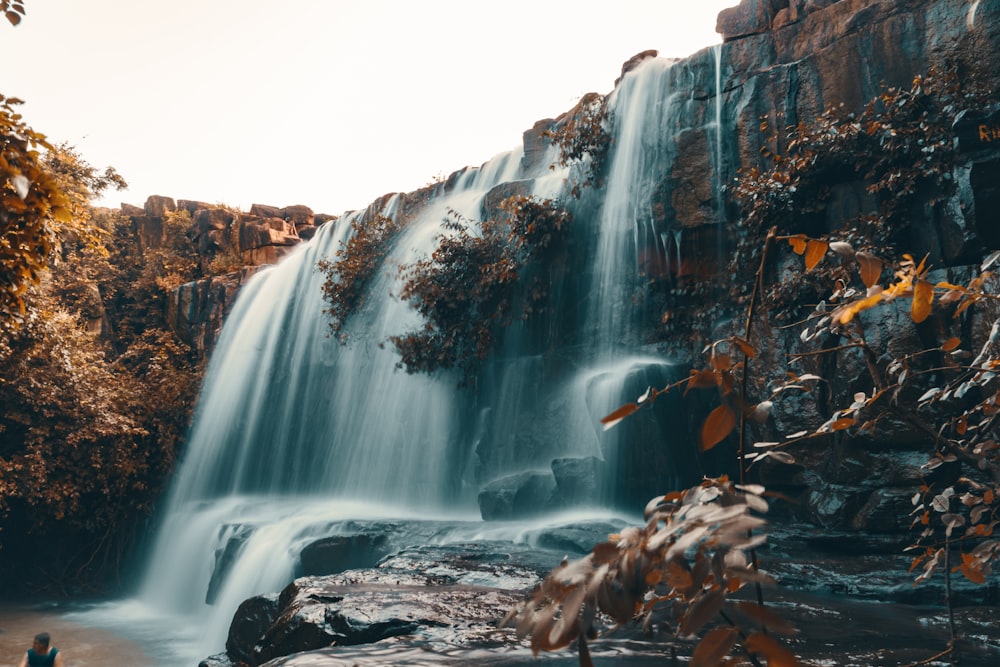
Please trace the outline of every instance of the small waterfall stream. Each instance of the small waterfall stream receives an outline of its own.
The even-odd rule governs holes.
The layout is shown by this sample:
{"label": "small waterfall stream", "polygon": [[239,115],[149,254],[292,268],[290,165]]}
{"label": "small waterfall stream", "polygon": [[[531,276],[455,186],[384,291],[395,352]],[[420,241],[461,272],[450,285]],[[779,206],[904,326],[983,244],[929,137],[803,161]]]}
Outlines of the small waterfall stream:
{"label": "small waterfall stream", "polygon": [[[545,468],[556,457],[615,458],[625,436],[603,431],[597,419],[635,395],[635,386],[668,382],[679,370],[652,346],[634,346],[643,334],[635,296],[641,283],[642,254],[654,249],[663,265],[680,264],[680,245],[663,242],[680,231],[667,228],[654,210],[677,151],[673,136],[698,103],[679,86],[670,61],[652,58],[625,76],[609,100],[615,127],[602,200],[571,201],[566,183],[570,169],[547,169],[559,159],[553,147],[540,166],[527,170],[521,149],[503,154],[442,184],[415,209],[370,286],[362,309],[346,323],[347,345],[330,336],[317,261],[334,258],[361,212],[347,213],[275,265],[256,274],[243,289],[225,325],[205,380],[189,443],[160,518],[161,524],[139,596],[125,607],[131,620],[168,615],[185,629],[185,660],[221,651],[234,610],[247,597],[280,589],[296,575],[298,553],[310,540],[334,533],[347,519],[372,518],[450,521],[465,527],[438,539],[474,539],[483,529],[475,499],[483,482],[519,470]],[[569,362],[556,371],[543,353],[522,350],[516,327],[506,339],[490,374],[491,391],[478,397],[458,387],[455,374],[411,375],[401,370],[388,338],[421,327],[419,315],[399,297],[398,266],[431,255],[450,211],[471,222],[482,219],[484,198],[495,188],[512,184],[538,198],[559,198],[574,212],[575,234],[591,240],[594,266],[583,273],[582,302],[574,306],[583,328]],[[660,454],[680,477],[691,465],[691,454],[672,454],[678,444],[666,442]],[[367,214],[399,216],[407,195],[395,195]],[[596,506],[606,505],[620,472],[612,460]],[[516,521],[509,529],[511,540],[528,530]]]}

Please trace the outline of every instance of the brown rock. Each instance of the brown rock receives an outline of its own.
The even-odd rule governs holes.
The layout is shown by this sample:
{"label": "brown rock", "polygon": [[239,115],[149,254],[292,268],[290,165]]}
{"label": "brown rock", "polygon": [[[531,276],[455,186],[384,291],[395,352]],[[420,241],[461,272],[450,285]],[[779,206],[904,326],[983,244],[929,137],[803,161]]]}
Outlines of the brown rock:
{"label": "brown rock", "polygon": [[633,56],[623,64],[620,75],[614,82],[615,87],[627,73],[633,70],[637,67],[644,61],[648,59],[657,57],[658,51],[654,49],[643,51]]}
{"label": "brown rock", "polygon": [[722,10],[718,16],[716,30],[723,37],[723,41],[728,41],[750,35],[760,34],[768,31],[777,13],[788,5],[788,0],[742,0],[738,6]]}
{"label": "brown rock", "polygon": [[673,207],[677,224],[682,227],[692,227],[716,221],[716,213],[713,206],[713,167],[711,161],[710,143],[704,129],[691,129],[681,133],[677,140],[677,157],[671,172],[672,186],[670,190],[671,203]]}
{"label": "brown rock", "polygon": [[295,205],[281,208],[278,216],[292,223],[296,228],[308,226],[312,226],[315,222],[314,212],[309,207],[302,205]]}
{"label": "brown rock", "polygon": [[536,122],[531,129],[524,132],[522,139],[523,146],[522,169],[527,172],[539,166],[544,159],[550,143],[545,133],[552,130],[557,122],[553,119],[545,119]]}
{"label": "brown rock", "polygon": [[145,209],[133,205],[125,203],[121,203],[121,213],[129,217],[136,217],[145,215]]}
{"label": "brown rock", "polygon": [[144,210],[146,214],[151,217],[163,217],[167,212],[171,212],[177,209],[176,203],[172,198],[158,195],[153,195],[148,197],[145,203]]}
{"label": "brown rock", "polygon": [[253,204],[250,209],[249,215],[265,218],[271,217],[282,218],[281,209],[273,206],[259,204]]}
{"label": "brown rock", "polygon": [[189,200],[177,200],[176,204],[179,210],[187,210],[193,217],[197,211],[207,209],[220,208],[211,204],[204,202]]}

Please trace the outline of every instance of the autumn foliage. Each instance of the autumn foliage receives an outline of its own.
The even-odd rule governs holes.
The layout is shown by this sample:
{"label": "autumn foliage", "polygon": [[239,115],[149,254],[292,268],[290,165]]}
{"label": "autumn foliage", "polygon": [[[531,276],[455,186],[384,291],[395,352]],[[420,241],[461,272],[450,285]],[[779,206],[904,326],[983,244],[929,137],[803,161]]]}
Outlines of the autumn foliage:
{"label": "autumn foliage", "polygon": [[[459,368],[467,381],[477,366],[494,349],[501,331],[515,319],[524,319],[541,308],[547,293],[547,283],[541,259],[562,238],[571,215],[555,201],[515,196],[502,201],[499,216],[475,224],[454,213],[446,222],[438,246],[431,256],[399,269],[404,284],[400,296],[411,302],[427,323],[422,330],[390,338],[408,372],[432,372],[439,369]],[[531,266],[536,270],[531,282],[525,283]]]}
{"label": "autumn foliage", "polygon": [[24,321],[27,307],[25,296],[29,286],[38,283],[57,241],[57,226],[72,222],[72,213],[66,196],[42,162],[41,151],[51,148],[44,136],[25,125],[16,108],[22,101],[0,95],[0,309],[0,327],[6,328]]}
{"label": "autumn foliage", "polygon": [[97,171],[66,146],[55,146],[38,156],[38,168],[51,188],[57,188],[69,219],[45,222],[49,239],[36,280],[20,292],[21,305],[0,340],[0,539],[0,586],[9,595],[25,587],[51,594],[113,585],[120,573],[121,562],[166,482],[184,437],[201,374],[201,360],[165,327],[164,312],[167,291],[198,269],[182,215],[165,220],[162,246],[144,250],[129,222],[118,213],[94,210],[88,202],[99,190],[125,184],[113,170]]}
{"label": "autumn foliage", "polygon": [[362,305],[364,295],[374,276],[391,249],[396,236],[404,225],[403,218],[396,219],[382,215],[377,215],[370,220],[356,219],[351,221],[351,236],[338,250],[335,260],[325,259],[318,262],[317,268],[325,273],[326,279],[322,287],[323,295],[329,306],[324,312],[330,316],[330,327],[333,334],[340,336],[349,317]]}
{"label": "autumn foliage", "polygon": [[750,583],[774,583],[752,564],[751,551],[767,539],[759,530],[766,522],[758,515],[769,510],[762,486],[741,486],[724,478],[710,479],[685,491],[677,491],[652,499],[645,510],[646,523],[643,527],[626,529],[594,547],[587,557],[558,565],[504,621],[516,627],[519,636],[530,635],[532,652],[556,650],[576,643],[582,666],[592,665],[587,639],[610,631],[615,626],[633,623],[666,626],[679,642],[698,637],[692,652],[691,665],[706,667],[722,664],[734,649],[770,665],[797,665],[797,659],[775,636],[796,633],[777,613],[754,601],[731,598]]}
{"label": "autumn foliage", "polygon": [[547,138],[559,148],[559,164],[564,167],[578,165],[583,168],[583,179],[571,186],[571,194],[575,197],[579,197],[583,188],[598,185],[611,145],[611,137],[609,131],[611,116],[607,103],[607,98],[596,93],[588,93],[582,97],[575,107],[558,120],[553,127],[543,132],[543,136]]}

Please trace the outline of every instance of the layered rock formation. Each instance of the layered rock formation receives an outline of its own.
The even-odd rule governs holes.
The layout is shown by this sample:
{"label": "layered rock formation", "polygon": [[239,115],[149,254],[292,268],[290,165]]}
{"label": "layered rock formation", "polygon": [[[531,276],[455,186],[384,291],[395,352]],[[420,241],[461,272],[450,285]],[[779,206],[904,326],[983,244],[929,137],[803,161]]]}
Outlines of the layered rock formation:
{"label": "layered rock formation", "polygon": [[175,200],[167,196],[154,195],[149,197],[142,208],[122,203],[121,213],[129,218],[143,250],[159,248],[164,241],[164,222],[168,215],[185,212],[192,220],[187,235],[197,250],[202,273],[208,277],[179,286],[170,295],[165,316],[170,327],[174,329],[181,339],[203,354],[209,353],[213,347],[223,322],[241,286],[261,267],[275,263],[301,241],[312,237],[318,225],[335,218],[328,215],[316,214],[307,206],[297,205],[280,208],[255,203],[247,213],[229,207],[188,200]]}

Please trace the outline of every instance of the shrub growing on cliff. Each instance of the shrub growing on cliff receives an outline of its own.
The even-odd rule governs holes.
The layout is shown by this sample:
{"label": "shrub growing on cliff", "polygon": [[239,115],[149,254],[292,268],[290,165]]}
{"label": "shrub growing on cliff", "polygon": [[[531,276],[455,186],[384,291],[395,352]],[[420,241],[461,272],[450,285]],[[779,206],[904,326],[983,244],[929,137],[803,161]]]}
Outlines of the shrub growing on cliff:
{"label": "shrub growing on cliff", "polygon": [[557,121],[554,127],[543,132],[542,136],[551,140],[560,150],[559,164],[563,166],[584,165],[584,176],[582,182],[573,184],[571,194],[575,197],[579,197],[582,187],[589,187],[598,184],[611,144],[611,138],[608,128],[610,121],[610,113],[607,106],[607,98],[596,93],[585,94],[574,108]]}
{"label": "shrub growing on cliff", "polygon": [[[952,126],[959,109],[983,100],[983,92],[962,90],[955,74],[932,69],[927,75],[915,77],[910,88],[889,88],[868,103],[860,113],[845,114],[841,108],[828,109],[812,121],[790,126],[783,138],[773,134],[761,153],[770,166],[745,168],[731,191],[744,216],[738,225],[746,231],[733,255],[734,297],[745,299],[765,231],[773,225],[780,234],[804,234],[817,237],[828,231],[825,211],[836,185],[857,183],[870,199],[868,209],[835,234],[861,251],[878,250],[895,254],[903,250],[912,215],[926,214],[915,209],[918,203],[931,210],[954,192],[954,132]],[[821,299],[830,273],[820,270],[776,286],[771,298],[790,303],[806,295]],[[763,121],[760,129],[769,131],[768,123]]]}
{"label": "shrub growing on cliff", "polygon": [[[856,348],[864,357],[870,389],[856,393],[849,404],[833,409],[825,423],[774,442],[757,443],[754,459],[840,431],[852,437],[878,433],[882,422],[906,423],[929,447],[928,461],[921,467],[926,480],[913,495],[912,527],[920,531],[917,541],[907,549],[916,553],[910,569],[919,571],[913,585],[926,581],[936,572],[943,571],[952,640],[948,650],[956,650],[950,576],[959,572],[972,583],[984,584],[1000,554],[1000,541],[993,536],[1000,521],[1000,339],[1000,298],[996,293],[996,278],[990,269],[1000,258],[1000,252],[994,253],[961,284],[933,277],[925,259],[919,262],[909,255],[894,263],[865,253],[855,253],[847,242],[812,239],[796,236],[787,238],[799,254],[806,254],[807,267],[815,266],[833,246],[846,258],[845,267],[855,268],[853,279],[845,270],[829,297],[803,322],[802,339],[823,341],[820,349],[792,357],[798,360],[834,357]],[[882,309],[898,308],[909,300],[907,311],[914,327],[923,326],[934,343],[915,350],[893,340],[872,343],[866,316]],[[889,330],[892,337],[904,338],[911,333],[902,325]],[[987,321],[994,320],[987,334],[984,330]],[[883,285],[882,274],[892,274]]]}
{"label": "shrub growing on cliff", "polygon": [[498,219],[487,219],[476,225],[454,213],[445,222],[446,231],[432,256],[399,269],[404,282],[401,297],[410,301],[427,322],[421,331],[391,338],[408,372],[432,372],[438,369],[457,367],[469,378],[475,368],[494,348],[500,328],[516,318],[525,318],[537,309],[547,296],[543,280],[539,279],[528,291],[528,295],[521,304],[515,303],[518,288],[523,286],[523,274],[530,265],[541,262],[546,253],[560,240],[571,216],[555,201],[516,196],[504,200],[500,207],[503,215]]}
{"label": "shrub growing on cliff", "polygon": [[[331,305],[323,311],[331,317],[330,327],[333,334],[339,337],[349,317],[362,305],[364,295],[376,272],[390,252],[394,240],[405,223],[400,219],[395,219],[382,215],[377,215],[370,220],[354,219],[351,223],[351,236],[338,250],[335,261],[324,259],[317,262],[317,268],[325,273],[326,279],[322,286],[324,299]],[[342,343],[347,341],[341,336]]]}

